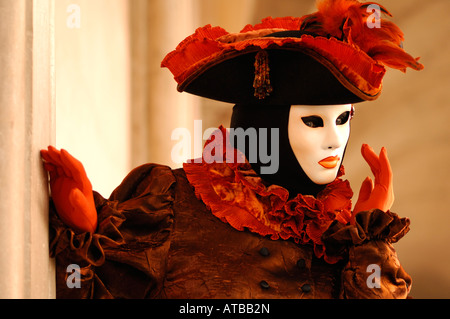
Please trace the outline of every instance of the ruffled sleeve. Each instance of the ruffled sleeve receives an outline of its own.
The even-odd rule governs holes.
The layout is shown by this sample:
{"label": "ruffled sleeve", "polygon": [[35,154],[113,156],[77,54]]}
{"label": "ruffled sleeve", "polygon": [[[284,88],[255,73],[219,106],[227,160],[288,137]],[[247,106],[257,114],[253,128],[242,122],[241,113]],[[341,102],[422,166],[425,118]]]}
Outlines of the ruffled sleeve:
{"label": "ruffled sleeve", "polygon": [[[50,209],[50,228],[51,234],[50,255],[56,259],[56,274],[57,298],[147,298],[157,296],[160,291],[165,272],[166,261],[173,221],[173,186],[175,179],[170,168],[161,165],[147,164],[133,170],[116,189],[108,200],[94,191],[95,203],[98,215],[98,227],[96,233],[77,233],[63,224],[57,215],[52,202]],[[75,282],[76,275],[72,272],[73,266],[80,268],[80,283]],[[67,269],[71,264],[72,268]]]}
{"label": "ruffled sleeve", "polygon": [[349,299],[374,298],[406,298],[410,292],[412,280],[400,264],[396,253],[392,245],[402,238],[409,230],[410,221],[406,218],[400,218],[395,213],[378,210],[372,210],[358,213],[355,217],[356,222],[352,224],[333,223],[323,235],[322,239],[329,255],[349,256],[342,274],[341,290],[340,297]]}

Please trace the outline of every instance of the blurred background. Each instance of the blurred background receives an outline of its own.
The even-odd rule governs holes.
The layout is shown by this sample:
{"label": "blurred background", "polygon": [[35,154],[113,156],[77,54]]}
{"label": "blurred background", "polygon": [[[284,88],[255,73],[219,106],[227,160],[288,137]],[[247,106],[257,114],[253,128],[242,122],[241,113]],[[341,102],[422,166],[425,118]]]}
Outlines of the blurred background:
{"label": "blurred background", "polygon": [[[223,27],[230,32],[238,32],[247,24],[255,24],[267,16],[301,16],[315,11],[315,0],[57,0],[55,6],[56,147],[66,149],[83,162],[95,190],[107,198],[132,168],[148,162],[160,163],[176,168],[182,164],[172,162],[171,151],[177,141],[171,139],[172,130],[182,127],[194,132],[194,120],[202,120],[202,131],[222,124],[228,128],[232,105],[208,100],[177,92],[176,85],[169,70],[160,68],[161,59],[197,28],[206,24]],[[395,246],[403,267],[413,278],[412,296],[416,298],[450,298],[449,250],[450,194],[450,97],[450,44],[447,38],[450,31],[450,0],[399,0],[393,1],[379,0],[394,15],[393,20],[405,33],[404,49],[414,56],[420,56],[425,69],[420,72],[408,70],[406,74],[390,69],[385,77],[383,93],[377,101],[357,105],[350,141],[344,162],[347,178],[351,183],[356,198],[361,183],[371,171],[360,155],[361,143],[368,143],[378,152],[383,145],[387,148],[393,170],[396,201],[392,210],[401,216],[411,218],[411,231]]]}

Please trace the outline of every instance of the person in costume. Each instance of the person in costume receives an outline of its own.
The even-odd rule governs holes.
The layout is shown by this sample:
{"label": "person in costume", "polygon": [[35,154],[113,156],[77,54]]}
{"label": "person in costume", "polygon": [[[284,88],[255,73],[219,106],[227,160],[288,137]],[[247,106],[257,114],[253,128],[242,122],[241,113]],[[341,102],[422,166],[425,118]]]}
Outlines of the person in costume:
{"label": "person in costume", "polygon": [[[352,189],[344,176],[343,160],[349,136],[355,104],[376,99],[380,94],[386,66],[404,71],[409,67],[418,71],[424,67],[402,49],[403,34],[395,24],[383,18],[379,28],[369,28],[370,4],[353,0],[323,0],[318,3],[318,12],[301,17],[267,18],[257,25],[247,25],[241,32],[232,34],[219,27],[206,26],[198,29],[165,58],[161,65],[171,71],[181,91],[234,104],[229,131],[221,126],[206,143],[202,158],[188,161],[179,170],[156,164],[147,164],[133,169],[107,199],[94,191],[81,163],[64,150],[58,150],[51,146],[41,151],[45,168],[49,171],[51,192],[51,256],[56,258],[57,298],[406,298],[410,292],[412,280],[402,267],[392,245],[408,232],[410,221],[390,211],[393,201],[392,174],[386,150],[382,149],[379,155],[365,144],[361,150],[374,175],[374,181],[368,177],[362,184],[357,201],[352,209]],[[268,172],[265,159],[254,154],[255,144],[235,143],[248,129],[255,129],[258,147],[277,152],[279,161],[276,170]],[[67,267],[70,263],[81,266],[81,288],[71,290],[67,285]],[[370,284],[371,269],[374,265],[380,268],[379,278]],[[384,14],[391,15],[385,8],[378,6]]]}

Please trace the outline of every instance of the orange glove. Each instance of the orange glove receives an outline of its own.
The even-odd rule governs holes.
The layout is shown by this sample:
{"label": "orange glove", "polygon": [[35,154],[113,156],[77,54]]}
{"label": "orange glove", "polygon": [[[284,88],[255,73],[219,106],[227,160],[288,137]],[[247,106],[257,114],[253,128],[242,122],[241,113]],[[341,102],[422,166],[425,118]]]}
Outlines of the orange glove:
{"label": "orange glove", "polygon": [[386,149],[382,148],[379,157],[368,144],[363,144],[361,151],[364,158],[368,163],[375,178],[375,185],[370,177],[367,177],[363,182],[360,190],[358,199],[355,205],[353,212],[355,214],[362,211],[367,211],[373,209],[379,209],[386,212],[392,207],[394,201],[393,180],[393,176]]}
{"label": "orange glove", "polygon": [[50,173],[50,183],[51,193],[58,215],[65,224],[74,230],[80,232],[94,232],[97,227],[97,214],[94,202],[92,187],[81,162],[76,159],[63,149],[60,151],[50,145],[47,150],[41,150],[41,155],[44,161],[44,168]]}

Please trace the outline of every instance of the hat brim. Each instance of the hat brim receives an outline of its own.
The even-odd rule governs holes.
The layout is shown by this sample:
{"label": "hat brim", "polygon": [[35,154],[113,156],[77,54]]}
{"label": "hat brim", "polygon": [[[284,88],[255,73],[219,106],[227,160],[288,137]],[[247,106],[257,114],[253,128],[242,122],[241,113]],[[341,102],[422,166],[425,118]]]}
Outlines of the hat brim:
{"label": "hat brim", "polygon": [[[195,34],[180,43],[176,50],[168,54],[161,65],[170,68],[178,84],[178,91],[186,92],[207,98],[236,104],[243,103],[306,105],[355,103],[378,99],[382,88],[382,79],[386,71],[383,65],[373,59],[358,47],[331,37],[316,36],[296,30],[264,29],[251,32],[242,32],[238,34],[229,34],[222,29],[208,26],[197,30]],[[254,82],[255,78],[255,59],[262,50],[267,58],[266,64],[270,69],[268,76],[273,90],[267,96],[255,96]]]}
{"label": "hat brim", "polygon": [[363,92],[346,77],[337,66],[315,51],[304,47],[281,47],[274,45],[264,50],[268,53],[270,72],[270,81],[274,91],[263,99],[259,99],[254,96],[253,82],[255,75],[254,63],[256,54],[261,48],[252,46],[240,51],[234,51],[222,55],[199,68],[177,87],[180,92],[184,91],[192,94],[215,100],[237,104],[309,105],[344,104],[357,103],[378,98],[381,90],[372,95]]}
{"label": "hat brim", "polygon": [[[215,54],[195,65],[179,83],[178,90],[211,99],[231,103],[282,104],[302,105],[339,104],[356,103],[377,99],[381,91],[381,80],[385,73],[385,69],[360,50],[337,40],[303,34],[295,37],[266,37],[229,44],[220,54]],[[255,75],[255,56],[260,50],[265,50],[268,54],[270,81],[274,91],[263,99],[259,99],[254,96],[253,82]]]}

